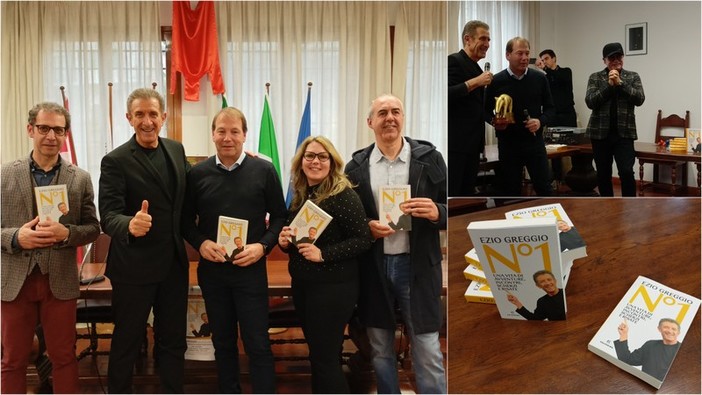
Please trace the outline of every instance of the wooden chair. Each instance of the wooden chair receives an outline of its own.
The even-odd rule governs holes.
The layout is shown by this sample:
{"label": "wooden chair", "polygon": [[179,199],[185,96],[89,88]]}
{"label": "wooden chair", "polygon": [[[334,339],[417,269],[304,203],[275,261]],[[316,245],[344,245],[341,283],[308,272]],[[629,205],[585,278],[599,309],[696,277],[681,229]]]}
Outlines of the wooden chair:
{"label": "wooden chair", "polygon": [[[687,162],[682,161],[668,160],[646,159],[639,158],[639,174],[640,178],[639,187],[639,196],[643,196],[646,188],[650,187],[665,186],[669,191],[671,195],[676,195],[679,191],[682,195],[686,192],[688,175]],[[662,117],[662,112],[659,108],[657,116],[655,138],[656,143],[662,140],[667,141],[675,137],[685,137],[685,129],[689,128],[690,118],[690,112],[686,111],[684,119],[677,114],[672,114],[666,117]],[[671,180],[670,184],[662,183],[659,176],[660,167],[671,168]],[[643,178],[644,172],[644,164],[648,163],[653,164],[653,182],[644,182]],[[671,128],[681,130],[676,134],[669,134]],[[677,185],[678,174],[681,176],[681,185]],[[680,168],[680,173],[677,172]]]}

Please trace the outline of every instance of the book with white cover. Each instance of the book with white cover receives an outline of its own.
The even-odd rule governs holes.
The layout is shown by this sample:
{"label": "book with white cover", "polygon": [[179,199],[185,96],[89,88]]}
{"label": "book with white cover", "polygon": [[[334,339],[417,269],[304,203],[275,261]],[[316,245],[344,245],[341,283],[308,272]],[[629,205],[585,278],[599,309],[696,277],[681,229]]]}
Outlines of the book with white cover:
{"label": "book with white cover", "polygon": [[486,283],[476,282],[478,281],[472,281],[468,287],[464,295],[465,299],[469,302],[491,304],[495,304],[495,300],[489,287]]}
{"label": "book with white cover", "polygon": [[478,281],[478,282],[487,283],[487,281],[484,272],[473,264],[469,264],[463,271],[464,277],[469,280]]}
{"label": "book with white cover", "polygon": [[570,261],[587,256],[586,243],[560,203],[551,204],[531,207],[516,210],[508,211],[505,215],[507,219],[539,218],[550,217],[557,217],[558,223],[561,253],[564,261]]}
{"label": "book with white cover", "polygon": [[58,222],[60,217],[68,213],[70,209],[70,207],[68,199],[67,188],[65,184],[60,184],[58,185],[51,185],[34,188],[37,209],[37,213],[41,221],[43,221],[49,218],[54,221]]}
{"label": "book with white cover", "polygon": [[[631,286],[589,343],[587,349],[623,370],[641,379],[656,388],[660,388],[687,333],[700,307],[700,299],[643,276],[639,276]],[[676,366],[685,370],[686,366]]]}
{"label": "book with white cover", "polygon": [[226,252],[225,259],[230,262],[233,261],[235,256],[244,250],[247,240],[248,224],[248,220],[224,216],[220,215],[218,220],[217,243],[225,247]]}
{"label": "book with white cover", "polygon": [[395,230],[410,231],[412,226],[412,218],[410,214],[405,214],[402,210],[402,203],[411,198],[411,185],[384,185],[379,187],[378,198],[379,222],[383,225],[387,225]]}
{"label": "book with white cover", "polygon": [[473,221],[468,226],[468,231],[502,318],[520,320],[564,320],[566,316],[566,302],[558,233],[555,217],[512,220]]}
{"label": "book with white cover", "polygon": [[292,229],[292,236],[288,239],[295,245],[302,243],[310,243],[314,244],[321,235],[333,218],[309,199],[303,205],[293,220],[290,225]]}
{"label": "book with white cover", "polygon": [[[483,271],[474,248],[465,255],[465,260],[470,263],[464,270],[464,277],[467,279],[484,283],[487,283],[484,272]],[[563,279],[563,286],[566,287],[570,276],[573,265],[573,261],[562,261]],[[471,255],[469,259],[469,254]]]}
{"label": "book with white cover", "polygon": [[468,264],[472,264],[473,265],[481,270],[482,270],[482,267],[479,261],[479,258],[475,250],[475,248],[473,248],[467,252],[464,256],[464,258]]}

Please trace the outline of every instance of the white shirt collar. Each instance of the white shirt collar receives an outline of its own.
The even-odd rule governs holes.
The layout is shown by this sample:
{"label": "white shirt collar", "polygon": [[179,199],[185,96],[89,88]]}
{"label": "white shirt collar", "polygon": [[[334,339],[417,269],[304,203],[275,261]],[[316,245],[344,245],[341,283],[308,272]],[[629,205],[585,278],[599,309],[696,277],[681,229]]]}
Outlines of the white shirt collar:
{"label": "white shirt collar", "polygon": [[243,152],[242,152],[237,161],[229,167],[225,166],[220,159],[216,153],[215,156],[216,165],[228,171],[231,171],[240,166],[243,162],[246,156],[247,155]]}

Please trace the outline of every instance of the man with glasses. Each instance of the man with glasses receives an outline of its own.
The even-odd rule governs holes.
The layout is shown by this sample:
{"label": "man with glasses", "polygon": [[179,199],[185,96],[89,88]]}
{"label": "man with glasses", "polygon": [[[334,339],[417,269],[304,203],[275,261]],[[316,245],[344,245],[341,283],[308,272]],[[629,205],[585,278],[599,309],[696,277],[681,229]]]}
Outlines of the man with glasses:
{"label": "man with glasses", "polygon": [[[27,134],[33,141],[33,150],[28,156],[2,165],[1,173],[2,185],[2,300],[1,307],[2,369],[0,393],[26,393],[26,371],[32,347],[37,319],[42,325],[52,369],[54,393],[79,393],[78,369],[75,351],[76,300],[79,295],[79,279],[76,261],[76,247],[92,242],[98,237],[100,230],[95,208],[92,182],[87,172],[67,162],[60,157],[60,150],[66,139],[67,130],[70,126],[70,115],[66,109],[56,103],[40,103],[29,111]],[[34,187],[65,184],[71,209],[55,221],[37,214]]]}
{"label": "man with glasses", "polygon": [[[382,95],[373,100],[367,120],[368,125],[375,133],[375,143],[354,153],[351,161],[346,165],[345,172],[354,184],[364,206],[370,230],[375,241],[364,259],[360,259],[361,287],[358,304],[361,321],[366,327],[371,347],[371,359],[376,375],[378,393],[400,393],[395,346],[396,321],[395,314],[395,302],[399,305],[403,321],[409,334],[412,353],[412,362],[418,393],[447,393],[446,380],[438,332],[442,325],[444,309],[440,297],[442,282],[441,251],[439,233],[447,224],[446,164],[440,152],[429,142],[403,137],[404,111],[401,100],[393,95]],[[412,197],[405,201],[404,212],[412,216],[412,231],[396,231],[379,221],[378,199],[380,187],[384,185],[406,185],[411,185]]]}
{"label": "man with glasses", "polygon": [[604,196],[613,196],[612,173],[612,162],[616,160],[621,186],[622,196],[635,196],[636,188],[633,168],[635,160],[634,142],[637,138],[634,108],[643,104],[645,97],[640,77],[636,72],[623,69],[624,50],[619,42],[606,44],[603,49],[603,60],[606,67],[601,71],[594,73],[589,77],[585,100],[586,104],[592,111],[586,132],[592,143],[593,155],[597,172],[599,195]]}
{"label": "man with glasses", "polygon": [[[220,393],[241,393],[238,341],[240,331],[249,362],[250,380],[253,393],[276,393],[274,362],[268,334],[268,294],[266,256],[275,246],[287,216],[287,212],[280,180],[272,163],[261,158],[246,155],[243,148],[247,133],[247,122],[243,113],[236,108],[228,107],[221,110],[214,116],[211,127],[216,154],[193,167],[188,176],[187,196],[184,220],[184,237],[201,255],[198,266],[197,273],[209,320],[215,353]],[[225,260],[226,251],[223,246],[216,243],[219,215],[248,220],[248,230],[243,251],[233,256],[231,263]]]}

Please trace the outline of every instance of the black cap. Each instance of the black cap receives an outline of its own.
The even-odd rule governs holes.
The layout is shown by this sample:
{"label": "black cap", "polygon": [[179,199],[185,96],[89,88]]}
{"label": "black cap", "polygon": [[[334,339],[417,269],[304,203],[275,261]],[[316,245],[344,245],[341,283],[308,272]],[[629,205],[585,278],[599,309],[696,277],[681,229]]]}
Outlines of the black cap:
{"label": "black cap", "polygon": [[615,43],[610,43],[605,45],[603,49],[603,58],[607,58],[613,55],[618,54],[624,54],[623,48],[621,44],[617,42]]}

